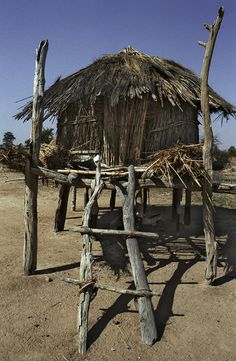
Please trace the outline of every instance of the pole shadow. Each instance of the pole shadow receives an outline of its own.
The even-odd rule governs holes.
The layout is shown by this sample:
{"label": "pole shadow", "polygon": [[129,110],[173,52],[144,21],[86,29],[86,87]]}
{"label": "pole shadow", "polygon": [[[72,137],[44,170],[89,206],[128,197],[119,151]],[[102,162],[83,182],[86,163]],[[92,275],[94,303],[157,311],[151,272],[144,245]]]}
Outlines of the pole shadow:
{"label": "pole shadow", "polygon": [[174,298],[177,287],[181,282],[181,279],[186,271],[199,261],[200,256],[196,256],[193,260],[189,261],[180,261],[177,268],[172,276],[169,281],[167,281],[166,285],[163,291],[157,307],[155,311],[156,322],[158,333],[158,341],[160,341],[164,333],[166,325],[168,321],[171,316],[184,316],[183,314],[179,315],[177,314],[173,314],[172,308],[173,306]]}

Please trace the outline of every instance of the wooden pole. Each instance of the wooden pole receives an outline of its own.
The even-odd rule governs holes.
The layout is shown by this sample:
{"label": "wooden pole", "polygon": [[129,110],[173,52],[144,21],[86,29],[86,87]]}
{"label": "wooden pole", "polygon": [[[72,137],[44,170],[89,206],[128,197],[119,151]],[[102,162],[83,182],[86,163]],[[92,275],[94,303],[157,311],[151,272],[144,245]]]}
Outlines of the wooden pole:
{"label": "wooden pole", "polygon": [[129,238],[131,237],[140,238],[138,237],[153,239],[157,240],[159,239],[159,235],[158,233],[150,232],[132,231],[132,232],[125,230],[102,229],[79,226],[75,226],[70,228],[69,227],[69,231],[75,232],[79,232],[82,234],[86,234],[84,233],[95,235],[97,234],[102,235],[116,235],[125,236]]}
{"label": "wooden pole", "polygon": [[180,228],[180,211],[182,196],[183,192],[182,188],[173,188],[172,208],[172,218],[176,220],[176,231],[179,232]]}
{"label": "wooden pole", "polygon": [[[160,297],[161,295],[160,293],[149,291],[141,290],[141,291],[125,289],[121,289],[113,286],[107,285],[103,285],[99,284],[96,282],[93,283],[93,288],[101,289],[102,290],[106,290],[111,292],[115,292],[121,294],[127,294],[131,295],[135,297],[139,296],[148,297],[156,296]],[[70,284],[77,285],[82,287],[84,286],[82,282],[78,280],[69,278],[65,278],[63,281]]]}
{"label": "wooden pole", "polygon": [[[117,190],[122,199],[123,205],[123,217],[124,229],[131,232],[136,230],[135,229],[134,202],[135,198],[135,187],[136,183],[135,178],[134,166],[130,165],[128,169],[128,182],[127,193],[123,188],[118,185],[116,187]],[[153,306],[150,298],[142,297],[138,298],[140,321],[140,325],[142,337],[143,342],[148,345],[152,345],[157,338],[157,331],[155,321]],[[129,256],[133,275],[134,281],[137,291],[143,290],[150,291],[148,283],[140,253],[137,239],[133,237],[129,237],[126,241]]]}
{"label": "wooden pole", "polygon": [[85,187],[84,192],[84,210],[89,200],[89,187]]}
{"label": "wooden pole", "polygon": [[77,191],[76,187],[73,186],[72,189],[72,200],[71,209],[72,211],[76,211],[76,205],[77,195]]}
{"label": "wooden pole", "polygon": [[203,149],[203,163],[205,168],[209,174],[209,180],[204,180],[202,185],[203,215],[204,229],[206,245],[206,267],[205,276],[207,283],[211,283],[216,276],[217,272],[217,244],[215,240],[215,235],[213,213],[212,190],[212,165],[213,143],[213,136],[209,104],[209,94],[208,79],[210,66],[214,48],[218,32],[219,31],[224,14],[224,8],[220,7],[215,23],[211,25],[207,24],[204,25],[209,32],[209,38],[207,43],[199,42],[199,44],[205,47],[205,51],[202,68],[201,78],[201,109],[203,117],[204,133],[205,135]]}
{"label": "wooden pole", "polygon": [[31,173],[31,168],[33,165],[37,165],[39,157],[43,119],[43,100],[45,81],[44,75],[46,58],[48,47],[48,41],[41,41],[36,52],[36,60],[34,82],[33,104],[32,109],[32,123],[30,139],[30,157],[26,159],[25,186],[24,213],[24,241],[23,262],[24,274],[27,275],[33,274],[37,266],[37,246],[38,242],[37,219],[37,205],[38,183],[38,176]]}
{"label": "wooden pole", "polygon": [[191,197],[192,193],[191,189],[188,189],[188,187],[185,191],[185,201],[184,218],[184,224],[186,225],[190,225],[191,221]]}
{"label": "wooden pole", "polygon": [[116,195],[116,189],[115,189],[111,191],[110,204],[110,209],[113,211],[115,207]]}
{"label": "wooden pole", "polygon": [[[90,305],[91,289],[87,289],[80,294],[78,309],[77,324],[77,329],[79,333],[79,353],[84,354],[87,348],[88,319],[89,309]],[[92,251],[92,244],[93,238],[88,234],[83,235],[83,249],[81,257],[80,268],[80,282],[87,282],[92,279],[92,264],[93,260]],[[101,178],[101,173],[100,166],[98,163],[97,170],[96,179],[93,193],[85,208],[84,214],[83,227],[91,227],[91,215],[94,216],[93,208],[97,201],[103,188],[103,182]]]}
{"label": "wooden pole", "polygon": [[55,216],[54,231],[57,232],[63,231],[64,229],[66,217],[68,202],[69,194],[71,186],[67,184],[61,184],[59,187],[59,196],[58,205]]}

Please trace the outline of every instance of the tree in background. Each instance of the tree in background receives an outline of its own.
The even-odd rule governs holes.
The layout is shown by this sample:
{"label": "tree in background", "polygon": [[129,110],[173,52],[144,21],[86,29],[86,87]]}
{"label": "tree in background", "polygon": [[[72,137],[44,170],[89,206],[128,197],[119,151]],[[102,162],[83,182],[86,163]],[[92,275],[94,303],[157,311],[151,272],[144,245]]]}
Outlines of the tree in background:
{"label": "tree in background", "polygon": [[15,139],[16,139],[13,133],[9,131],[7,132],[5,132],[3,136],[3,146],[9,148],[11,148],[13,145]]}
{"label": "tree in background", "polygon": [[[52,141],[54,136],[54,132],[53,128],[44,128],[42,129],[41,138],[41,144],[44,143],[48,144]],[[28,139],[25,141],[25,145],[28,149],[30,145],[30,139]]]}
{"label": "tree in background", "polygon": [[230,146],[228,149],[228,153],[229,157],[236,157],[236,148],[234,146]]}

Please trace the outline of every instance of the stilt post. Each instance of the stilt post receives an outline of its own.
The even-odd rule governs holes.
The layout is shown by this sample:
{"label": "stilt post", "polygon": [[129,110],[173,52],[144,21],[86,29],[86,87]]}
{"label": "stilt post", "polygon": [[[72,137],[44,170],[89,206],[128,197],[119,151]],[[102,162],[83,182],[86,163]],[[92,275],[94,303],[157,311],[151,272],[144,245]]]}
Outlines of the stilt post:
{"label": "stilt post", "polygon": [[59,187],[59,195],[58,206],[56,212],[55,218],[54,231],[57,232],[63,231],[64,229],[66,217],[68,202],[69,194],[71,186],[67,184],[61,184]]}
{"label": "stilt post", "polygon": [[38,183],[38,176],[31,173],[31,166],[37,166],[39,157],[43,119],[43,100],[45,81],[44,73],[46,58],[48,47],[48,40],[45,41],[41,41],[36,52],[36,60],[34,82],[34,86],[32,110],[32,122],[30,140],[30,151],[29,158],[26,159],[25,182],[24,216],[24,243],[23,262],[24,274],[27,275],[33,274],[37,266],[37,246],[38,242],[37,219],[37,205]]}
{"label": "stilt post", "polygon": [[[80,294],[78,309],[77,324],[77,328],[79,335],[79,353],[84,354],[87,349],[88,318],[89,315],[90,299],[92,295],[92,291],[89,287],[84,289]],[[87,234],[83,234],[83,249],[81,257],[80,268],[80,281],[84,284],[89,283],[92,278],[92,264],[93,260],[92,251],[92,246],[93,236]],[[101,173],[100,164],[98,164],[97,169],[96,180],[94,186],[92,187],[93,191],[92,195],[85,208],[84,214],[83,227],[91,227],[91,218],[94,222],[95,212],[97,206],[96,204],[104,185],[101,177]]]}
{"label": "stilt post", "polygon": [[205,51],[202,68],[201,78],[201,109],[203,117],[204,133],[203,158],[203,164],[209,175],[209,180],[204,179],[202,186],[203,212],[204,229],[206,245],[206,268],[205,277],[207,282],[211,283],[216,276],[217,270],[217,244],[215,240],[215,235],[213,213],[212,190],[212,178],[213,170],[212,166],[213,142],[213,136],[209,104],[209,94],[208,79],[210,66],[214,48],[218,32],[219,31],[224,14],[224,8],[220,7],[215,23],[211,25],[207,24],[204,25],[209,32],[209,38],[207,43],[199,42],[199,44],[205,47]]}
{"label": "stilt post", "polygon": [[76,211],[76,207],[77,195],[77,188],[73,186],[72,189],[72,194],[71,209],[72,211]]}
{"label": "stilt post", "polygon": [[[116,187],[117,190],[122,199],[123,205],[123,217],[124,229],[130,231],[130,232],[135,231],[134,201],[135,199],[135,183],[136,185],[134,166],[130,165],[128,169],[128,184],[127,191],[118,185]],[[154,314],[153,306],[150,298],[143,297],[139,297],[138,299],[140,320],[140,324],[142,339],[144,343],[148,345],[152,345],[157,338],[157,332]],[[131,235],[126,240],[127,247],[131,265],[134,281],[137,291],[142,290],[150,291],[148,283],[140,253],[138,242],[136,238]]]}

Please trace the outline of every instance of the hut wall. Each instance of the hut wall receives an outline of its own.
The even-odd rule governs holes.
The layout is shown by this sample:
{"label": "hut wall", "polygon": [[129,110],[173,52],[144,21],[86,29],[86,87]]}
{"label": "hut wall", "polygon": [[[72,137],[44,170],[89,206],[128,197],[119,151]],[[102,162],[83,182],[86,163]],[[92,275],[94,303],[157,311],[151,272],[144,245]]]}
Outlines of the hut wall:
{"label": "hut wall", "polygon": [[143,140],[143,158],[163,148],[174,145],[177,143],[190,144],[199,143],[198,116],[197,109],[187,103],[181,103],[182,110],[176,106],[172,106],[168,100],[163,100],[163,107],[160,102],[156,102],[150,99],[148,107],[145,124],[145,128]]}
{"label": "hut wall", "polygon": [[141,99],[137,98],[131,99],[121,99],[117,105],[111,106],[109,99],[105,98],[104,101],[104,111],[103,134],[103,158],[106,163],[110,165],[125,164],[131,163],[136,164],[140,163],[142,150],[143,136],[145,125],[145,121],[148,105],[148,99],[146,96]]}
{"label": "hut wall", "polygon": [[57,134],[57,144],[59,144],[60,148],[69,149],[73,148],[90,151],[99,150],[101,146],[101,119],[103,119],[103,101],[99,101],[96,106],[98,107],[97,112],[98,116],[96,117],[92,114],[87,114],[75,113],[74,109],[67,110],[66,114],[62,114],[58,119]]}
{"label": "hut wall", "polygon": [[199,139],[198,128],[197,109],[186,103],[182,103],[182,112],[177,106],[173,106],[165,99],[162,107],[161,102],[156,102],[147,94],[141,99],[136,97],[132,99],[122,98],[117,105],[112,106],[108,98],[98,97],[94,107],[94,114],[83,115],[76,113],[72,108],[64,114],[59,117],[58,122],[57,143],[62,148],[70,149],[74,148],[91,151],[98,151],[102,153],[103,161],[109,165],[139,164],[141,161],[145,161],[147,156],[165,147],[174,145],[178,142],[186,144],[198,143]]}

